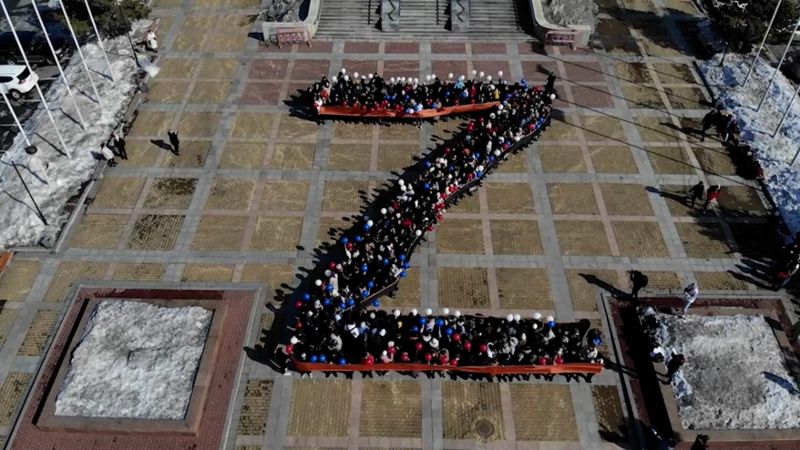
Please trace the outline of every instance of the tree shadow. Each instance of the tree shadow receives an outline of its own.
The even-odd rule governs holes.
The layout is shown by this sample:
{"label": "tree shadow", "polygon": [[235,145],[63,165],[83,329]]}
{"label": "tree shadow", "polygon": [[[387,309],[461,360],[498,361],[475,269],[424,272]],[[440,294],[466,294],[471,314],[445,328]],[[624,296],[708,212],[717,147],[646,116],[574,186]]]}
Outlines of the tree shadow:
{"label": "tree shadow", "polygon": [[778,385],[784,389],[793,396],[800,396],[800,391],[797,390],[792,383],[792,382],[780,376],[770,372],[764,371],[762,373],[767,380],[772,382]]}

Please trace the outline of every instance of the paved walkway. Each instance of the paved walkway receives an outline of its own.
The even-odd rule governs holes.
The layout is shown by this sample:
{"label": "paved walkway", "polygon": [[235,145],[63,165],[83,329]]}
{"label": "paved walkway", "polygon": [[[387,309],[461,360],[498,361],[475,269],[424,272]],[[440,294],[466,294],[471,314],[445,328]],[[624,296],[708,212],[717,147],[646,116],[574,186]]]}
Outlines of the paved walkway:
{"label": "paved walkway", "polygon": [[[312,47],[260,48],[249,36],[257,3],[253,0],[157,0],[154,15],[160,17],[161,67],[127,139],[130,159],[107,171],[96,199],[71,235],[66,250],[57,255],[19,254],[0,280],[0,297],[7,300],[0,314],[0,435],[7,435],[20,402],[61,311],[69,286],[77,280],[154,280],[170,282],[266,282],[274,292],[296,285],[298,268],[313,265],[312,249],[331,238],[362,205],[360,194],[376,188],[435,139],[448,136],[459,124],[452,121],[416,128],[327,123],[321,126],[292,117],[284,101],[323,75],[332,76],[341,69],[397,76],[503,71],[508,78],[543,82],[540,65],[557,71],[560,117],[540,142],[504,164],[477,195],[459,204],[417,253],[397,299],[384,301],[384,307],[449,308],[496,314],[543,312],[563,321],[586,317],[608,330],[598,311],[596,284],[628,288],[626,269],[647,271],[652,289],[677,289],[695,280],[703,291],[757,291],[740,270],[764,243],[751,241],[766,209],[753,183],[740,178],[724,150],[714,138],[702,143],[681,128],[695,126],[707,109],[701,102],[710,100],[693,69],[691,33],[685,31],[694,7],[685,0],[605,0],[594,51],[557,50],[548,56],[533,43],[414,43],[315,41]],[[608,370],[593,384],[475,383],[404,379],[394,374],[383,380],[305,380],[277,375],[265,366],[247,362],[245,395],[236,402],[230,449],[387,447],[575,449],[618,448],[601,440],[625,423],[618,376]],[[682,193],[699,180],[723,185],[721,200],[704,215],[681,204]],[[183,140],[180,158],[150,142],[164,139],[169,128],[179,128]],[[269,329],[273,317],[265,306],[261,325]]]}

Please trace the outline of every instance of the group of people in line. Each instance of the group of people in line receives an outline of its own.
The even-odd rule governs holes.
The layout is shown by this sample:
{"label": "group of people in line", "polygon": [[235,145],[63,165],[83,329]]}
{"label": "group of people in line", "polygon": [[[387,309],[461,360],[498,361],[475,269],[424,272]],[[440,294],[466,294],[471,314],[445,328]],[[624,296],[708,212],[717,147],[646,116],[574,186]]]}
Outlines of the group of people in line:
{"label": "group of people in line", "polygon": [[330,82],[325,78],[311,89],[316,107],[327,102],[363,108],[402,108],[406,111],[417,111],[421,106],[455,105],[457,101],[501,101],[496,109],[468,123],[460,141],[437,148],[389,187],[388,202],[371,206],[354,228],[341,237],[339,251],[312,274],[313,285],[295,303],[298,315],[294,334],[283,351],[297,361],[336,364],[420,363],[447,366],[548,365],[582,361],[603,363],[597,349],[603,338],[598,329],[590,330],[588,322],[560,324],[537,313],[528,319],[513,314],[503,318],[465,315],[445,309],[437,316],[433,312],[366,310],[365,306],[380,307],[380,296],[392,294],[410,266],[408,257],[426,233],[433,230],[451,205],[478,188],[484,177],[512,152],[516,152],[548,126],[552,106],[554,78],[544,87],[530,87],[524,82],[509,84],[502,80],[497,84],[451,76],[444,82],[432,75],[429,83],[422,85],[415,79],[386,80],[374,74],[350,77],[343,68],[341,75]]}
{"label": "group of people in line", "polygon": [[724,145],[732,141],[734,145],[738,145],[738,137],[740,129],[734,115],[728,112],[723,112],[722,108],[715,108],[707,113],[702,120],[701,137],[701,141],[704,141],[707,133],[711,130],[715,130],[717,135]]}

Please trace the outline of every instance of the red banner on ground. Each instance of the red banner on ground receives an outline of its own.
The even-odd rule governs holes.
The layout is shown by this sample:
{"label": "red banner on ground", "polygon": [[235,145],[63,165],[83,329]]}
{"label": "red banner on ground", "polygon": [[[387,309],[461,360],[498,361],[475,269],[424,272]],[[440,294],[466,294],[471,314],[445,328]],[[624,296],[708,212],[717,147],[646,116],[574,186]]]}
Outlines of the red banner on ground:
{"label": "red banner on ground", "polygon": [[360,108],[337,106],[321,106],[319,110],[319,115],[336,116],[351,116],[381,118],[428,118],[447,115],[468,113],[481,111],[500,106],[500,101],[485,103],[453,106],[436,109],[424,109],[418,112],[412,113],[407,113],[392,109],[385,109],[370,111],[366,111]]}

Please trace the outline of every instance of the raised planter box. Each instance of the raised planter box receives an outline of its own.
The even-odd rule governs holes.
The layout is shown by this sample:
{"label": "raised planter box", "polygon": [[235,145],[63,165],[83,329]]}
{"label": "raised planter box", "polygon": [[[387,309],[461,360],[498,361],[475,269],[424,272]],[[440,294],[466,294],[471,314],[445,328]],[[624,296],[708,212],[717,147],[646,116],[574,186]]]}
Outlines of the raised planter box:
{"label": "raised planter box", "polygon": [[262,22],[262,27],[263,39],[265,43],[279,44],[278,34],[291,33],[298,29],[304,29],[309,40],[314,36],[318,28],[321,14],[321,4],[322,0],[309,0],[307,15],[301,22]]}
{"label": "raised planter box", "polygon": [[530,0],[535,36],[546,45],[569,45],[573,47],[580,46],[588,46],[590,37],[593,33],[593,26],[587,25],[572,25],[562,26],[549,23],[545,17],[541,0]]}

